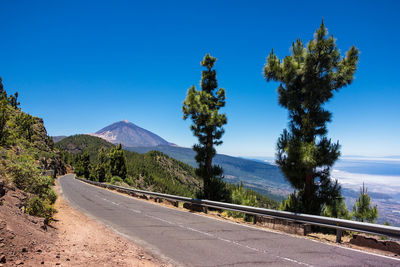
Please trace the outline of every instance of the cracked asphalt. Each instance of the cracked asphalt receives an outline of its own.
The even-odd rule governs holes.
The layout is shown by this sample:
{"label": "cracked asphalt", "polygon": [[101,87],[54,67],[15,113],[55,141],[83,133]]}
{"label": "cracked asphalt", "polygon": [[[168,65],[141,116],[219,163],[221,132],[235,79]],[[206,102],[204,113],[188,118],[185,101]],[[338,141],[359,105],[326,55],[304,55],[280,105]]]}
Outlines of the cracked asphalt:
{"label": "cracked asphalt", "polygon": [[116,193],[73,179],[73,175],[67,175],[59,179],[63,195],[71,205],[93,218],[106,225],[140,245],[156,256],[160,257],[174,265],[185,266],[328,266],[400,266],[400,260],[392,258],[339,247],[303,238],[272,232],[243,225],[219,220],[185,211],[170,208]]}

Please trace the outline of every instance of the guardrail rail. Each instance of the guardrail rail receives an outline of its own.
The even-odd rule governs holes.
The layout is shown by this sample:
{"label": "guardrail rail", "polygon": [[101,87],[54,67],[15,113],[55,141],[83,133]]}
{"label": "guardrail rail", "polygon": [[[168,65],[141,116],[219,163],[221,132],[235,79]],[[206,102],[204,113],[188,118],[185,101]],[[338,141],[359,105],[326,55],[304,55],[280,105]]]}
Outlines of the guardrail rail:
{"label": "guardrail rail", "polygon": [[110,189],[113,189],[129,193],[142,194],[165,199],[175,201],[193,204],[203,207],[227,210],[236,211],[251,215],[281,219],[328,228],[336,229],[337,233],[336,241],[341,243],[342,231],[346,230],[371,234],[387,236],[396,239],[400,239],[400,227],[389,226],[355,221],[327,217],[289,212],[241,205],[200,199],[195,199],[191,198],[148,191],[135,189],[92,181],[76,177],[77,179],[87,183]]}

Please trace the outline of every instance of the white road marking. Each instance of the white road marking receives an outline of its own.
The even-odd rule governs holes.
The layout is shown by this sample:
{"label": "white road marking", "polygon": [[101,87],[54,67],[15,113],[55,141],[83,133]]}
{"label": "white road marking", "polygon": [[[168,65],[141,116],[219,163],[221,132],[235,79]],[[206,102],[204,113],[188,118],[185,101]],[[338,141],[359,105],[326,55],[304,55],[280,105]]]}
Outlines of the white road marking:
{"label": "white road marking", "polygon": [[[160,218],[159,217],[147,214],[143,214],[147,217],[158,220],[165,223],[172,225],[177,226],[183,229],[195,232],[206,236],[215,238],[216,239],[242,247],[258,252],[266,254],[271,255],[269,251],[262,249],[255,248],[248,245],[244,245],[236,241],[219,237],[219,236],[209,233],[190,227],[186,226],[182,224],[173,222]],[[300,264],[298,265],[312,266],[312,265],[292,259],[286,257],[282,257],[277,255],[273,255],[276,257],[282,260],[289,261],[293,263]]]}

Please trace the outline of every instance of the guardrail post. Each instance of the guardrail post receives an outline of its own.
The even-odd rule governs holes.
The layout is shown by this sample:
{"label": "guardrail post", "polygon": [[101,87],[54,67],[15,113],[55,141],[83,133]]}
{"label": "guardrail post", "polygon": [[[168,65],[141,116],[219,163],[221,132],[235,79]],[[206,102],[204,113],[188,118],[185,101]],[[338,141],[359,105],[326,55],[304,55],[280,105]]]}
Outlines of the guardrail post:
{"label": "guardrail post", "polygon": [[257,217],[255,214],[253,217],[253,224],[257,224]]}
{"label": "guardrail post", "polygon": [[341,229],[337,229],[336,234],[336,241],[337,243],[341,243],[342,234],[342,230]]}
{"label": "guardrail post", "polygon": [[175,201],[175,206],[174,204],[175,207],[179,207],[179,201]]}
{"label": "guardrail post", "polygon": [[206,214],[208,214],[208,207],[204,206],[206,207],[203,207],[203,212]]}

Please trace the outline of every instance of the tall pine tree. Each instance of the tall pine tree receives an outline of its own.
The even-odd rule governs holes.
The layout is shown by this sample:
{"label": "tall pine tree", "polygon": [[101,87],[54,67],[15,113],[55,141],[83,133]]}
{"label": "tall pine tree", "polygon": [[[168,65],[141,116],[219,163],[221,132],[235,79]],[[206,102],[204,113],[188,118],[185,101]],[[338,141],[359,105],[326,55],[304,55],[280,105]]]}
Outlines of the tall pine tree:
{"label": "tall pine tree", "polygon": [[90,161],[90,157],[88,152],[83,152],[83,153],[77,156],[75,166],[75,171],[78,176],[83,177],[87,179],[90,177],[90,172],[91,166]]}
{"label": "tall pine tree", "polygon": [[291,56],[287,56],[281,61],[272,51],[268,57],[264,70],[264,74],[267,81],[273,80],[281,83],[278,88],[279,104],[288,109],[290,118],[289,129],[284,130],[277,143],[277,163],[287,179],[296,190],[283,205],[284,210],[314,214],[320,214],[323,207],[330,204],[340,196],[340,187],[337,182],[332,182],[330,178],[331,167],[340,155],[340,148],[339,143],[333,143],[327,137],[327,130],[326,123],[331,121],[332,114],[324,108],[324,104],[333,97],[333,92],[351,83],[357,66],[359,52],[357,48],[353,46],[346,53],[345,57],[341,56],[333,36],[328,36],[328,32],[323,22],[316,32],[313,39],[304,47],[303,42],[299,39],[291,45]]}
{"label": "tall pine tree", "polygon": [[115,147],[111,149],[108,155],[109,163],[109,170],[111,175],[110,179],[113,176],[117,176],[123,179],[125,179],[127,174],[126,163],[124,152],[122,149],[121,143]]}
{"label": "tall pine tree", "polygon": [[107,171],[109,168],[108,163],[107,152],[105,148],[103,147],[101,147],[98,151],[97,158],[97,162],[93,168],[92,169],[92,180],[94,180],[100,182],[105,182],[106,180]]}
{"label": "tall pine tree", "polygon": [[196,90],[196,86],[192,86],[188,91],[182,107],[184,120],[191,118],[193,122],[191,129],[194,135],[198,138],[199,144],[194,145],[193,150],[198,153],[195,158],[199,165],[197,173],[204,181],[203,197],[207,199],[218,200],[226,200],[228,194],[224,184],[221,180],[223,171],[221,167],[211,164],[216,153],[214,146],[222,144],[221,138],[224,132],[223,125],[227,124],[227,118],[225,113],[220,114],[220,109],[225,106],[225,91],[222,87],[217,90],[218,85],[216,77],[216,72],[213,68],[217,59],[207,54],[201,62],[201,65],[207,69],[202,71],[201,90]]}

